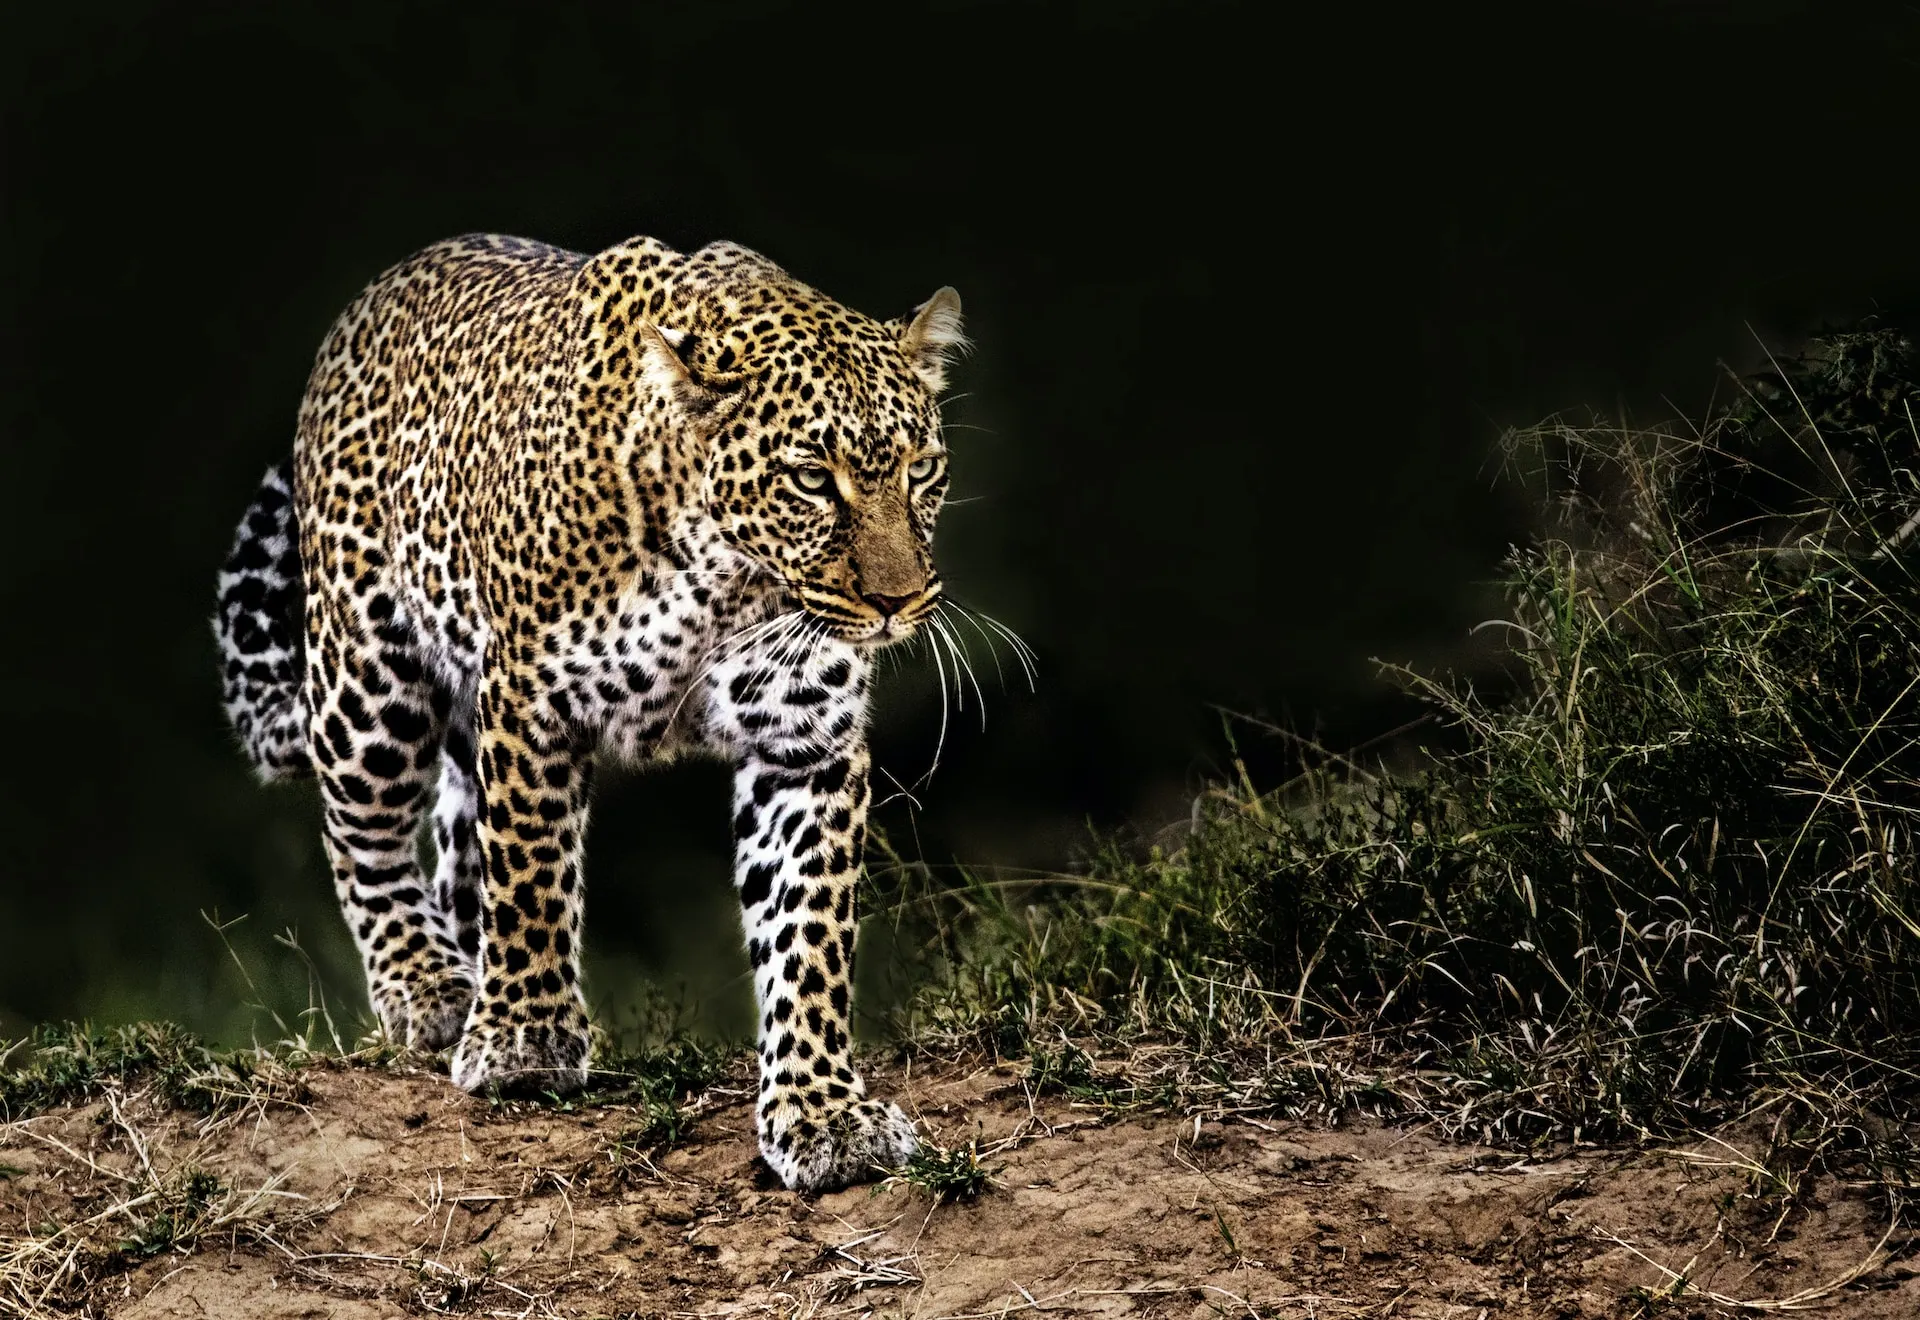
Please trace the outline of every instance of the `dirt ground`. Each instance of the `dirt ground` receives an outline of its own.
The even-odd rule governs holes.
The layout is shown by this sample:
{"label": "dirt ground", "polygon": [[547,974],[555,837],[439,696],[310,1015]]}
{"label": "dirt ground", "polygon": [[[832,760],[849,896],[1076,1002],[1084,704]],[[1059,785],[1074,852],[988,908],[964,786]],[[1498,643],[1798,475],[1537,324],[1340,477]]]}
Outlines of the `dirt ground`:
{"label": "dirt ground", "polygon": [[[810,1199],[780,1189],[754,1157],[746,1087],[721,1083],[699,1098],[680,1141],[651,1151],[629,1137],[637,1117],[616,1108],[568,1112],[470,1099],[429,1071],[321,1067],[304,1071],[302,1103],[253,1107],[209,1123],[132,1092],[0,1128],[0,1313],[123,1317],[127,1320],[354,1320],[434,1314],[533,1317],[999,1317],[1031,1313],[1158,1317],[1708,1316],[1797,1297],[1810,1309],[1846,1317],[1920,1317],[1920,1275],[1906,1234],[1887,1234],[1885,1206],[1833,1179],[1802,1185],[1784,1202],[1751,1173],[1749,1147],[1735,1133],[1660,1152],[1583,1150],[1541,1158],[1448,1142],[1418,1128],[1309,1126],[1253,1116],[1115,1119],[1056,1096],[1031,1096],[1014,1070],[871,1071],[876,1090],[897,1095],[941,1143],[977,1142],[994,1183],[974,1201],[944,1203],[900,1180]],[[199,1224],[198,1242],[182,1247],[151,1216],[199,1188],[177,1222]],[[1674,1270],[1695,1286],[1675,1300]]]}

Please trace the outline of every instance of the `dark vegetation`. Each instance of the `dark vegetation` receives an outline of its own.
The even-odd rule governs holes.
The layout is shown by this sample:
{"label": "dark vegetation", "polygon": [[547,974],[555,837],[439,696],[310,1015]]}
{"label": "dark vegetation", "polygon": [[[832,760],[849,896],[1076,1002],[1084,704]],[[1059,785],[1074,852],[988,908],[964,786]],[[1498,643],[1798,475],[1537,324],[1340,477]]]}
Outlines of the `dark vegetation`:
{"label": "dark vegetation", "polygon": [[1514,551],[1506,565],[1508,675],[1501,691],[1389,666],[1389,674],[1432,704],[1434,745],[1413,772],[1303,748],[1299,776],[1273,790],[1224,783],[1195,802],[1192,832],[1172,846],[1103,849],[1074,877],[943,879],[915,865],[880,872],[902,914],[930,914],[942,972],[913,1002],[905,1035],[1029,1056],[1035,1081],[1120,1101],[1418,1113],[1488,1141],[1661,1139],[1765,1112],[1782,1161],[1842,1163],[1896,1195],[1912,1191],[1920,1063],[1920,888],[1912,874],[1920,796],[1920,437],[1914,345],[1898,331],[1871,326],[1823,335],[1753,380],[1701,427],[1552,423],[1508,437],[1507,459],[1551,504],[1551,532]]}

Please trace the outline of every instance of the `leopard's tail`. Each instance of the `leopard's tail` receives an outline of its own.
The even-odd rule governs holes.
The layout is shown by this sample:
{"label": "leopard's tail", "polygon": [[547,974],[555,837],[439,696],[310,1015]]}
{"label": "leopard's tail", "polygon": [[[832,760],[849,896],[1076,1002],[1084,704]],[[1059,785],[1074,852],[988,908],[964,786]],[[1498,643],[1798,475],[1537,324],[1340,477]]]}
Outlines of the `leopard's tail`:
{"label": "leopard's tail", "polygon": [[311,774],[300,619],[301,575],[290,463],[284,462],[267,473],[238,528],[232,551],[218,577],[218,606],[212,622],[222,664],[224,706],[249,760],[263,780],[293,778]]}

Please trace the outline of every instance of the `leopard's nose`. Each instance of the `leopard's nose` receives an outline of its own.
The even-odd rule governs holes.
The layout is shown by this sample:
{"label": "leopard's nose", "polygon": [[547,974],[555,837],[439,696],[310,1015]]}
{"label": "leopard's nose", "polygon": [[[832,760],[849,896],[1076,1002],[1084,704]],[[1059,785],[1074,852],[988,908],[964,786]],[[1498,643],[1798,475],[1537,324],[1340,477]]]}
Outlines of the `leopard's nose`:
{"label": "leopard's nose", "polygon": [[869,592],[863,594],[863,599],[883,615],[890,616],[898,613],[917,598],[918,593],[911,595],[894,595]]}

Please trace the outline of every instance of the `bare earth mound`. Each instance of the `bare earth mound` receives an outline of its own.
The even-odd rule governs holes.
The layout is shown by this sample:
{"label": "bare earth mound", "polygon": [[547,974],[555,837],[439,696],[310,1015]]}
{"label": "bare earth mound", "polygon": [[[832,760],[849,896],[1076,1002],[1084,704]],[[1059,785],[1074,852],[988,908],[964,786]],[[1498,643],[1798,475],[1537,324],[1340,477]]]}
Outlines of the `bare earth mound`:
{"label": "bare earth mound", "polygon": [[226,1320],[365,1320],[393,1316],[997,1316],[1041,1312],[1088,1315],[1394,1317],[1713,1315],[1781,1298],[1849,1318],[1920,1316],[1920,1282],[1904,1236],[1886,1236],[1887,1207],[1832,1181],[1778,1188],[1747,1159],[1758,1133],[1656,1152],[1581,1151],[1534,1158],[1441,1140],[1417,1129],[1315,1127],[1249,1115],[1115,1119],[1056,1095],[1031,1095],[1016,1070],[871,1071],[946,1146],[975,1142],[994,1181],[975,1200],[943,1201],[901,1179],[809,1200],[780,1189],[754,1157],[747,1087],[722,1081],[690,1104],[677,1141],[632,1108],[567,1110],[473,1100],[427,1070],[321,1066],[300,1071],[291,1102],[254,1105],[212,1121],[161,1107],[139,1087],[0,1128],[0,1313]]}

